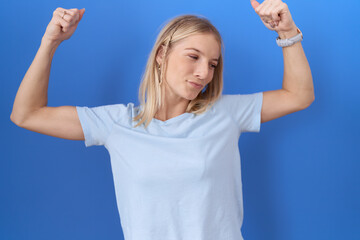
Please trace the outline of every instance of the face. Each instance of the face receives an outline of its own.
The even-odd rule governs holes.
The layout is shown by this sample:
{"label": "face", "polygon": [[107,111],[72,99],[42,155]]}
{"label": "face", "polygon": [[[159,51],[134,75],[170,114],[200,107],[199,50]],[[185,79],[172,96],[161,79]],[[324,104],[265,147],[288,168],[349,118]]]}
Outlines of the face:
{"label": "face", "polygon": [[[198,34],[190,36],[178,42],[173,46],[168,56],[167,69],[163,83],[166,89],[166,95],[176,98],[190,100],[194,99],[213,78],[216,66],[217,66],[221,51],[219,44],[214,35],[209,33],[202,34]],[[158,63],[161,64],[161,58],[157,56]]]}

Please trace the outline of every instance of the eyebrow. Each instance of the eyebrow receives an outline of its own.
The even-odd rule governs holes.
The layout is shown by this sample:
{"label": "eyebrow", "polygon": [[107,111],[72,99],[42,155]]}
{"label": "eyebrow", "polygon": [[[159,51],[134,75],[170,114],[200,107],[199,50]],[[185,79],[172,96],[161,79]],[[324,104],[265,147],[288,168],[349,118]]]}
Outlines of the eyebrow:
{"label": "eyebrow", "polygon": [[[185,50],[194,50],[202,54],[203,54],[201,51],[195,48],[185,48]],[[215,58],[214,58],[211,60],[214,60],[218,62],[220,60]]]}

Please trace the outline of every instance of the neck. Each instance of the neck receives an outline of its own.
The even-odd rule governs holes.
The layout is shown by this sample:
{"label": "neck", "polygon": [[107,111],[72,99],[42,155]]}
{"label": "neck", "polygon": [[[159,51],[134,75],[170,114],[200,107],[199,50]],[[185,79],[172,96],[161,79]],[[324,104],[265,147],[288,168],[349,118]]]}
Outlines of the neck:
{"label": "neck", "polygon": [[163,100],[163,104],[159,110],[157,112],[154,117],[160,120],[165,121],[169,119],[180,115],[186,112],[187,107],[190,101],[190,100],[177,96],[173,94],[165,94]]}

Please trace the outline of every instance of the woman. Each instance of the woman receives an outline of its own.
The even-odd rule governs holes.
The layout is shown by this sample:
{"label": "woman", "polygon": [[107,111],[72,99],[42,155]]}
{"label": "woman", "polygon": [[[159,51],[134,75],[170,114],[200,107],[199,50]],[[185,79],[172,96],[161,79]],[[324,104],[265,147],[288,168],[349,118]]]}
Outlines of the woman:
{"label": "woman", "polygon": [[44,35],[39,49],[18,90],[10,119],[19,126],[33,131],[57,137],[76,140],[84,140],[87,147],[94,145],[104,145],[110,153],[117,202],[125,239],[141,240],[146,239],[195,239],[199,240],[222,239],[243,240],[240,229],[243,221],[242,191],[238,140],[242,132],[259,132],[261,123],[307,108],[315,100],[311,72],[301,45],[302,36],[292,19],[287,5],[279,0],[266,0],[261,4],[251,0],[252,6],[267,28],[274,30],[279,34],[278,44],[283,47],[284,61],[283,89],[252,94],[222,95],[223,77],[222,40],[218,31],[207,19],[192,15],[182,15],[171,20],[161,31],[150,54],[139,92],[140,106],[135,107],[133,103],[108,105],[90,108],[77,106],[47,107],[47,88],[52,57],[59,44],[73,34],[85,10],[56,8]]}

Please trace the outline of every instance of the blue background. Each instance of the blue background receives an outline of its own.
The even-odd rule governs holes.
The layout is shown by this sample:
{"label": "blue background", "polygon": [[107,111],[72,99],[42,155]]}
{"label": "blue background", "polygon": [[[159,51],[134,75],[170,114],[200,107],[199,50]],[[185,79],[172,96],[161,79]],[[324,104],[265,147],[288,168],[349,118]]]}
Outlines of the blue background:
{"label": "blue background", "polygon": [[[12,106],[18,88],[40,45],[41,39],[56,7],[87,9],[74,35],[60,45],[53,59],[48,92],[48,106],[96,106],[109,104],[133,102],[138,104],[137,96],[141,78],[149,54],[162,24],[173,16],[188,13],[205,15],[219,30],[225,43],[224,94],[251,93],[282,88],[283,66],[282,50],[275,43],[276,33],[267,29],[252,8],[249,0],[235,1],[104,1],[39,1],[1,1],[0,68],[1,72],[0,91],[1,122],[0,183],[0,239],[54,239],[122,239],[122,232],[116,204],[109,155],[104,147],[86,148],[83,141],[72,141],[44,135],[18,127],[9,120]],[[239,142],[241,157],[244,200],[244,223],[242,229],[245,240],[360,239],[360,163],[359,119],[360,113],[359,85],[360,26],[358,18],[359,1],[304,1],[288,0],[288,5],[294,21],[304,34],[303,47],[311,68],[314,82],[316,99],[309,108],[262,124],[260,133],[244,133]]]}

